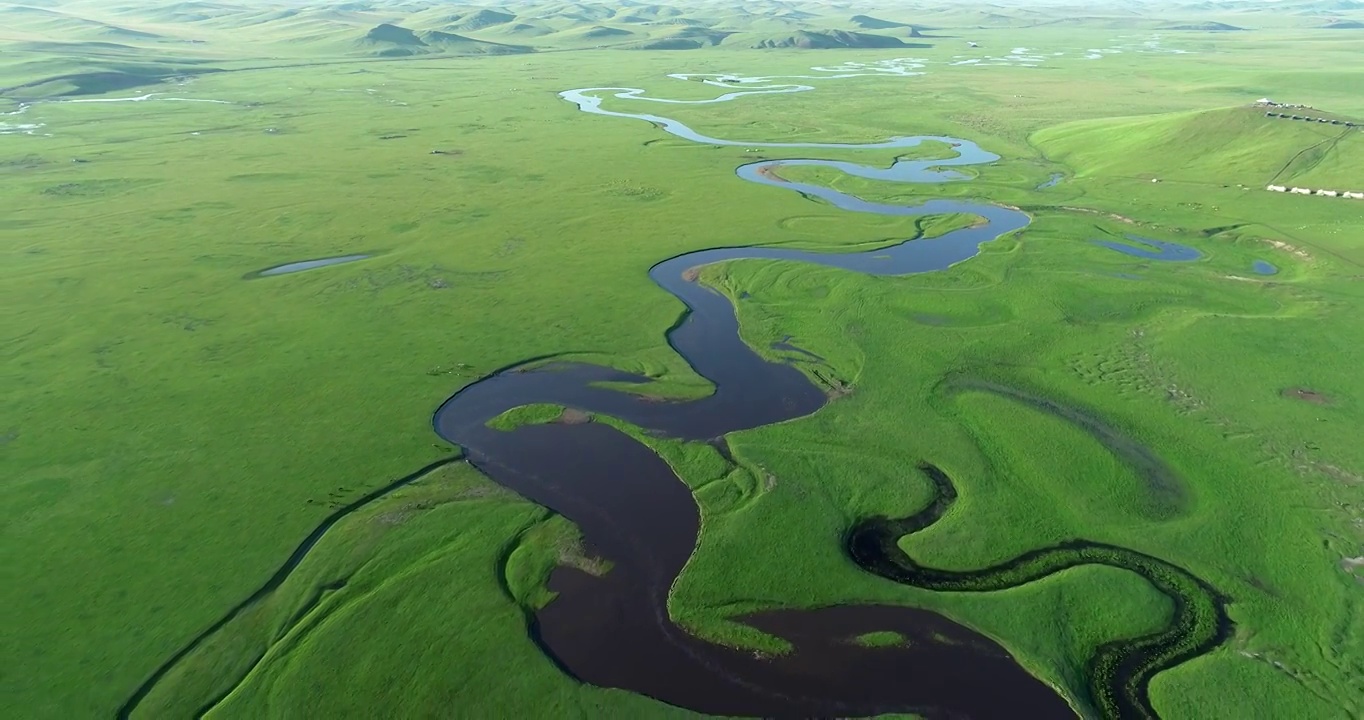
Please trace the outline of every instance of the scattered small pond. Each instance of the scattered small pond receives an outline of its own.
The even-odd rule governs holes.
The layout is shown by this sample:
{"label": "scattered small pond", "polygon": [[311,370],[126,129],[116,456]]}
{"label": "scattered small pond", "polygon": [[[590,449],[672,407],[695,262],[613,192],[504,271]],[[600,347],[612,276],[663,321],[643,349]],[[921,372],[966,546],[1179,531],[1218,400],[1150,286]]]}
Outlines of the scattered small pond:
{"label": "scattered small pond", "polygon": [[[1196,260],[1202,257],[1202,253],[1194,248],[1177,243],[1150,239],[1128,234],[1125,238],[1141,245],[1135,245],[1116,241],[1100,240],[1093,241],[1098,244],[1128,255],[1148,259],[1166,261],[1189,261]],[[1140,247],[1144,245],[1149,247]]]}
{"label": "scattered small pond", "polygon": [[1053,173],[1048,180],[1036,186],[1037,190],[1045,189],[1056,185],[1063,179],[1064,175],[1061,173]]}
{"label": "scattered small pond", "polygon": [[1255,272],[1262,275],[1272,275],[1277,274],[1278,269],[1274,264],[1258,259],[1253,262],[1252,267]]}

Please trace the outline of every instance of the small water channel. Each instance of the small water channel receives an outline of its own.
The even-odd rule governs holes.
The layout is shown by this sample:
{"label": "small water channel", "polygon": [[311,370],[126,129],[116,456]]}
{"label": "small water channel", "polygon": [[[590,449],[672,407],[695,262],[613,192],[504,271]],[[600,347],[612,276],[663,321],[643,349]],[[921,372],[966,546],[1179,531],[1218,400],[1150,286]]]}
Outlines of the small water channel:
{"label": "small water channel", "polygon": [[250,276],[261,277],[289,274],[329,266],[353,262],[370,258],[370,254],[355,254],[351,255],[339,256],[293,262],[264,269],[251,274]]}

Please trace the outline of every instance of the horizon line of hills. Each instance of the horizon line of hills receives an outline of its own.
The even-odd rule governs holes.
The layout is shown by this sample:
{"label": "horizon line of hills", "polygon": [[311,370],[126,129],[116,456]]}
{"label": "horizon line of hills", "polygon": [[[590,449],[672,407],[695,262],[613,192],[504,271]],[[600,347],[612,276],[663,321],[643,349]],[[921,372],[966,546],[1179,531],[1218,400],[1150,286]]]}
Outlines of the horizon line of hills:
{"label": "horizon line of hills", "polygon": [[0,95],[15,101],[100,93],[219,70],[224,62],[332,57],[384,58],[500,55],[589,49],[682,51],[706,48],[820,50],[921,48],[980,40],[976,34],[994,29],[1019,32],[1008,42],[1028,43],[1026,32],[1066,29],[1187,33],[1191,36],[1236,33],[1260,29],[1330,31],[1330,36],[1349,42],[1364,26],[1364,0],[1229,0],[1175,3],[1106,0],[1107,4],[1011,4],[984,2],[967,6],[939,0],[893,4],[872,2],[753,0],[737,4],[724,0],[617,0],[611,3],[540,0],[444,3],[439,0],[355,0],[325,5],[293,0],[185,0],[163,4],[147,0],[0,0],[0,48],[8,62],[0,66]]}
{"label": "horizon line of hills", "polygon": [[685,50],[721,45],[743,48],[886,48],[922,46],[912,42],[934,31],[963,31],[1002,28],[1077,27],[1157,31],[1236,32],[1259,27],[1348,30],[1364,29],[1364,0],[1281,0],[1270,5],[1256,0],[1154,4],[1138,3],[1028,5],[985,3],[964,7],[945,2],[896,5],[839,2],[821,3],[760,0],[738,4],[713,0],[676,4],[630,0],[602,3],[563,1],[446,4],[430,0],[358,0],[322,6],[290,1],[192,0],[157,5],[148,0],[29,0],[29,4],[0,4],[0,43],[33,50],[45,45],[81,44],[106,51],[171,44],[209,46],[279,45],[314,49],[323,53],[395,56],[436,53],[494,54],[597,47],[656,50]]}

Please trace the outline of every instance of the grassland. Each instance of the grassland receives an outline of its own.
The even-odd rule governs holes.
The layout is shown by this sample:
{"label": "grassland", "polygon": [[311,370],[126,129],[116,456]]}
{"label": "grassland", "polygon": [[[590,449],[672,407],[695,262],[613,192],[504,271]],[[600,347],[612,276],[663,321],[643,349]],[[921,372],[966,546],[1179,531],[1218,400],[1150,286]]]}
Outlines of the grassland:
{"label": "grassland", "polygon": [[[643,274],[658,259],[706,247],[778,242],[836,249],[917,234],[914,225],[848,214],[731,176],[753,154],[685,143],[639,123],[581,115],[554,94],[569,87],[624,84],[664,97],[710,97],[714,88],[664,79],[665,72],[807,73],[811,65],[915,55],[934,61],[923,76],[822,82],[814,92],[659,110],[719,138],[867,141],[897,134],[959,134],[1005,157],[969,184],[906,189],[804,169],[802,176],[874,199],[970,196],[1027,208],[1035,225],[948,273],[881,279],[791,264],[745,262],[709,269],[704,278],[736,297],[745,335],[759,349],[789,334],[855,390],[813,417],[732,437],[738,469],[710,450],[648,439],[695,489],[705,519],[700,548],[673,593],[672,613],[705,636],[761,646],[772,641],[727,620],[741,610],[858,601],[902,602],[937,609],[999,639],[1032,670],[1076,698],[1095,647],[1161,627],[1170,609],[1145,583],[1114,568],[1081,568],[1000,593],[940,593],[897,586],[858,571],[838,541],[861,517],[915,513],[932,489],[906,468],[923,459],[948,469],[961,491],[955,510],[905,545],[935,566],[968,570],[1076,536],[1123,545],[1181,565],[1230,596],[1236,635],[1223,649],[1155,677],[1151,701],[1167,717],[1353,717],[1364,695],[1358,578],[1346,560],[1361,555],[1363,316],[1364,220],[1350,201],[1270,195],[1261,189],[1275,171],[1301,182],[1350,182],[1360,132],[1305,160],[1318,130],[1264,119],[1239,107],[1263,95],[1364,118],[1358,51],[1347,30],[1314,30],[1314,15],[1255,32],[1165,34],[1165,42],[1201,55],[1123,53],[1023,67],[954,66],[963,37],[912,50],[750,51],[741,39],[687,52],[595,50],[582,28],[619,22],[554,20],[551,34],[500,26],[440,30],[486,41],[579,51],[380,59],[356,43],[377,17],[260,19],[268,34],[239,33],[244,17],[201,21],[203,45],[128,34],[175,35],[180,10],[89,4],[39,22],[6,5],[0,83],[13,103],[101,90],[231,102],[40,103],[0,122],[42,123],[36,134],[0,134],[5,409],[0,428],[5,483],[6,625],[4,696],[25,717],[109,716],[161,665],[267,582],[303,538],[339,508],[456,450],[434,440],[428,415],[448,394],[490,371],[529,358],[568,354],[662,377],[680,394],[705,390],[661,339],[681,309]],[[566,524],[453,465],[336,524],[295,573],[147,697],[146,716],[179,716],[223,695],[222,716],[377,708],[414,715],[483,697],[487,710],[664,716],[673,710],[640,697],[573,684],[525,639],[525,610],[543,602],[546,568],[579,557]],[[1152,448],[1189,483],[1192,502],[1170,518],[1145,515],[1139,478],[1083,432],[1005,397],[944,391],[943,379],[963,374],[1025,389],[1095,412]],[[1121,16],[1029,28],[1023,9],[970,34],[985,46],[1080,52],[1147,25]],[[1128,231],[1189,243],[1206,254],[1195,264],[1147,264],[1088,242]],[[295,275],[243,280],[250,272],[283,262],[359,252],[374,259]],[[975,11],[954,9],[901,18],[959,37]],[[819,156],[886,165],[893,152],[838,152]],[[757,37],[791,30],[731,20]],[[183,85],[140,84],[210,68]],[[1282,269],[1267,279],[1248,270],[1261,257]],[[1294,387],[1321,393],[1322,405],[1281,394]],[[442,29],[431,11],[413,30]],[[1064,182],[1035,191],[1055,171]]]}

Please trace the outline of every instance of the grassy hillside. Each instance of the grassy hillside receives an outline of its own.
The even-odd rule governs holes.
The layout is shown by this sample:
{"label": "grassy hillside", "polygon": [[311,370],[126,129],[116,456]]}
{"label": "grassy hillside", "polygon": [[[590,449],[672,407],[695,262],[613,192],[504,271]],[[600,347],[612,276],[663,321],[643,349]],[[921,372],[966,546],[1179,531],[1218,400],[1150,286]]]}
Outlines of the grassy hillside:
{"label": "grassy hillside", "polygon": [[762,49],[781,48],[816,49],[845,48],[888,48],[905,47],[905,43],[897,38],[866,33],[835,30],[829,31],[814,31],[800,30],[790,34],[780,34],[768,37],[744,38],[744,41],[750,43],[750,47]]}
{"label": "grassy hillside", "polygon": [[1364,158],[1364,131],[1338,126],[1265,117],[1265,108],[1237,107],[1139,118],[1114,118],[1065,124],[1038,132],[1032,139],[1049,158],[1076,167],[1080,174],[1111,177],[1146,178],[1202,183],[1234,183],[1261,187],[1270,183],[1307,183],[1317,187],[1354,183],[1364,185],[1356,163]]}

